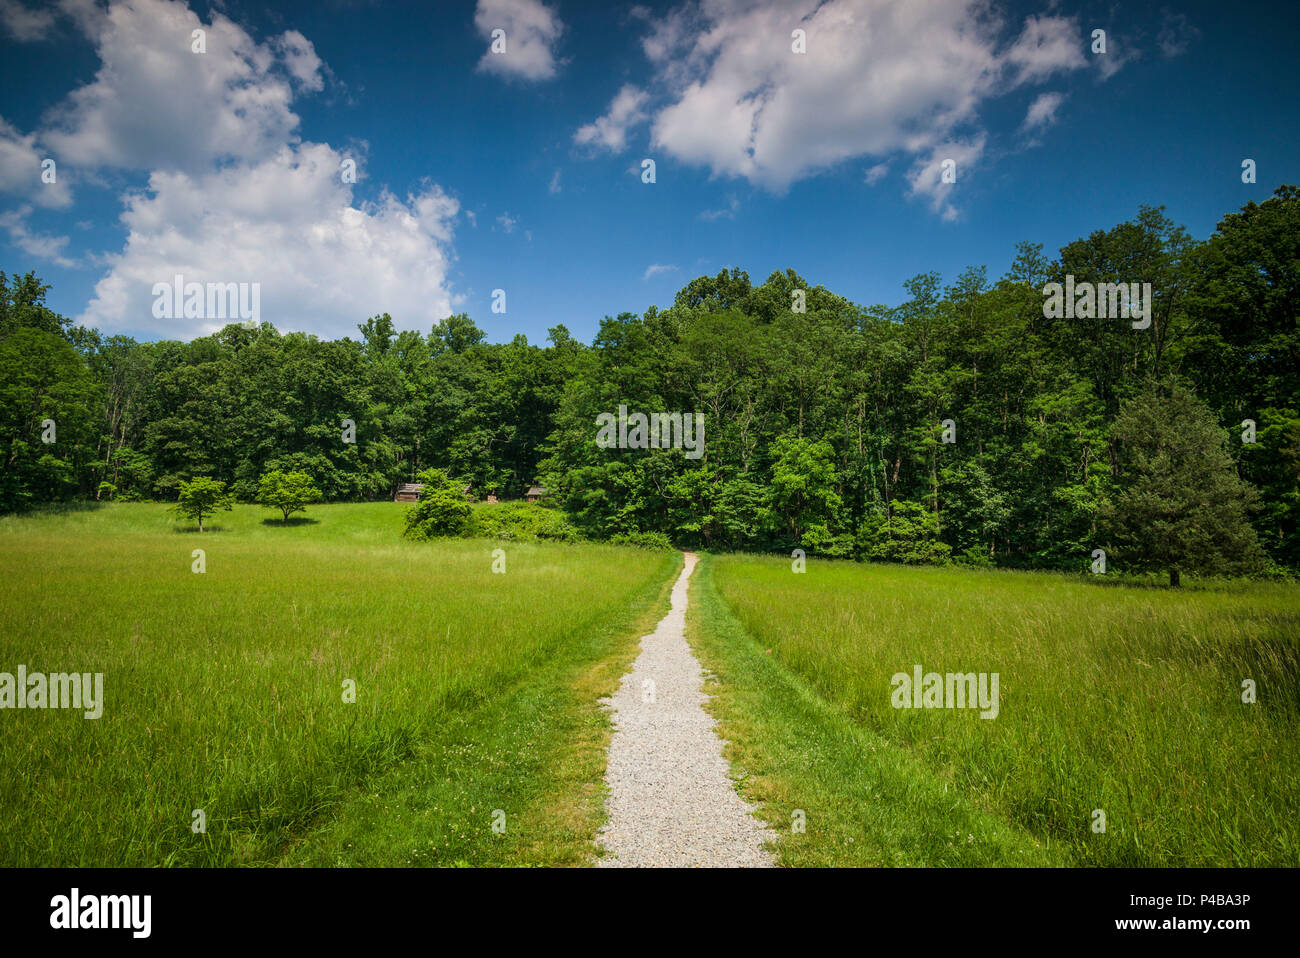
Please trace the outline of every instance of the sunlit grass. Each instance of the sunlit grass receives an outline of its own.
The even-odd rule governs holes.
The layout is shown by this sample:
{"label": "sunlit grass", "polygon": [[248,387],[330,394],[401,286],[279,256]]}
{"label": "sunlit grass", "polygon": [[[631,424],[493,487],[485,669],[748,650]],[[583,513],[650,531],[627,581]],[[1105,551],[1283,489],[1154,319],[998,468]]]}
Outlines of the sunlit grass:
{"label": "sunlit grass", "polygon": [[[1300,865],[1300,588],[1282,584],[1206,582],[1181,590],[1113,585],[1060,575],[819,562],[794,575],[789,561],[723,555],[710,564],[718,590],[753,642],[855,724],[919,758],[930,774],[951,782],[957,794],[1067,852],[1076,863],[1104,865]],[[890,677],[920,664],[925,671],[1000,673],[1000,715],[985,721],[973,710],[892,708]],[[1241,684],[1248,678],[1257,685],[1258,703],[1243,704]],[[1106,832],[1091,830],[1096,809],[1106,812]],[[856,774],[847,761],[841,775]]]}
{"label": "sunlit grass", "polygon": [[[651,609],[679,556],[592,545],[508,544],[506,574],[492,573],[492,541],[402,542],[401,505],[375,503],[312,507],[305,522],[283,525],[255,506],[218,514],[203,534],[184,530],[161,505],[125,504],[0,520],[0,670],[103,672],[106,700],[102,719],[86,721],[78,711],[0,711],[0,863],[10,865],[236,864],[278,862],[357,801],[362,788],[409,764],[420,781],[446,782],[476,762],[458,755],[509,751],[530,731],[534,748],[510,784],[512,811],[537,805],[565,745],[556,731],[580,721],[582,704],[564,694],[589,668],[635,641],[635,620]],[[426,807],[448,806],[418,823],[423,864],[499,858],[502,844],[490,829],[494,796],[460,788],[422,799]],[[390,828],[363,835],[368,847],[331,853],[333,859],[395,865],[409,860],[411,834],[387,839]],[[513,844],[529,842],[526,817],[511,819]],[[195,808],[206,812],[206,835],[190,830]],[[444,834],[456,820],[469,839],[449,843]],[[206,573],[191,572],[195,548],[205,550]],[[343,681],[355,680],[356,702],[343,701]],[[552,851],[573,858],[574,834]]]}

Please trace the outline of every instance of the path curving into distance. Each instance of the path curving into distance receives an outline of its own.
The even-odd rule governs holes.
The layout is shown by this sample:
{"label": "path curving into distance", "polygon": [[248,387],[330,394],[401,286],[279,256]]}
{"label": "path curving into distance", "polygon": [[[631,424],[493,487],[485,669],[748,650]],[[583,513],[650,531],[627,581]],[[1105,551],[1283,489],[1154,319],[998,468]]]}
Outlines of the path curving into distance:
{"label": "path curving into distance", "polygon": [[608,818],[598,837],[607,854],[596,862],[599,867],[772,867],[773,860],[763,843],[772,837],[771,829],[752,815],[753,807],[741,800],[733,786],[713,719],[704,709],[703,672],[684,637],[688,582],[699,556],[685,552],[685,565],[672,591],[670,612],[641,643],[641,653],[613,696],[603,701],[611,707],[614,727],[605,778],[609,791],[606,804]]}

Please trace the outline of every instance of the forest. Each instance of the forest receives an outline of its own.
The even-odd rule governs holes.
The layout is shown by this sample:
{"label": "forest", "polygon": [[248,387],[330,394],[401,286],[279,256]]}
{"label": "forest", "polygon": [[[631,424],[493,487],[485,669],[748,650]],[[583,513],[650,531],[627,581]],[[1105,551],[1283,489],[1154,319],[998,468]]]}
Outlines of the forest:
{"label": "forest", "polygon": [[[543,347],[522,336],[494,345],[467,314],[451,315],[426,333],[400,329],[386,312],[358,324],[358,337],[335,340],[236,322],[193,341],[144,341],[79,326],[44,305],[48,287],[33,273],[0,275],[0,511],[14,512],[66,501],[175,500],[183,483],[209,476],[241,501],[257,501],[260,478],[275,470],[306,472],[325,501],[392,500],[396,487],[435,467],[483,497],[518,498],[533,483],[588,538],[649,537],[679,546],[724,551],[779,551],[871,560],[1093,571],[1098,548],[1117,571],[1282,575],[1300,572],[1300,191],[1281,185],[1269,200],[1226,214],[1210,237],[1198,241],[1156,207],[1142,206],[1133,219],[1066,244],[1053,259],[1037,243],[1020,243],[1006,275],[991,280],[984,266],[969,267],[950,283],[931,271],[906,280],[900,305],[857,305],[789,269],[756,284],[739,268],[687,282],[670,306],[604,318],[590,346],[555,325]],[[703,415],[706,440],[698,459],[675,448],[610,448],[596,442],[598,423],[620,408]],[[1068,278],[1077,284],[1150,284],[1149,325],[1044,309],[1044,287]],[[343,441],[344,419],[355,424],[355,442]]]}

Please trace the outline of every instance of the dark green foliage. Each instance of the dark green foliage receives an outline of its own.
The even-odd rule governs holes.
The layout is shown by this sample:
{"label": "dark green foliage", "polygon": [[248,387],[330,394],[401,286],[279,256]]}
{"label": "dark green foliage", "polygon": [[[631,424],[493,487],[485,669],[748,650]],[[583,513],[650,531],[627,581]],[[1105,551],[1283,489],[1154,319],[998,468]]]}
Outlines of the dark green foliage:
{"label": "dark green foliage", "polygon": [[409,509],[406,515],[404,535],[410,539],[423,540],[461,535],[467,528],[473,508],[464,494],[465,481],[450,478],[443,470],[432,468],[422,471],[418,476],[418,481],[423,484],[418,503]]}
{"label": "dark green foliage", "polygon": [[942,564],[948,561],[952,547],[939,540],[937,517],[920,503],[903,500],[896,500],[891,503],[888,514],[868,516],[859,528],[858,547],[865,558],[912,564]]}
{"label": "dark green foliage", "polygon": [[481,504],[474,507],[463,531],[463,536],[518,541],[552,541],[573,542],[580,541],[583,537],[566,519],[561,511],[519,501],[493,504]]}
{"label": "dark green foliage", "polygon": [[95,418],[99,399],[98,390],[82,359],[62,335],[42,328],[27,327],[14,329],[0,341],[0,509],[10,511],[38,503],[66,499],[93,481]]}
{"label": "dark green foliage", "polygon": [[649,533],[623,533],[612,536],[610,541],[616,544],[627,545],[639,548],[654,550],[673,550],[673,544],[665,534],[656,532]]}
{"label": "dark green foliage", "polygon": [[[1285,185],[1270,199],[1226,216],[1208,241],[1196,242],[1158,208],[1141,207],[1134,219],[1070,243],[1051,261],[1037,244],[1022,243],[1007,274],[992,280],[982,266],[965,270],[947,287],[935,272],[905,281],[905,302],[859,307],[787,269],[756,285],[738,268],[688,281],[669,308],[606,317],[589,347],[557,324],[544,348],[517,337],[491,345],[468,315],[449,316],[426,334],[397,328],[402,319],[380,314],[359,324],[360,342],[233,325],[192,342],[138,342],[72,326],[44,306],[45,286],[32,274],[0,281],[0,510],[95,494],[108,481],[121,499],[175,497],[182,481],[210,475],[243,500],[257,499],[259,478],[270,471],[308,473],[326,500],[391,499],[397,486],[429,467],[511,500],[539,481],[579,534],[594,539],[659,535],[680,547],[810,554],[1080,571],[1102,542],[1101,504],[1122,502],[1128,477],[1116,418],[1148,380],[1175,376],[1209,408],[1240,478],[1259,492],[1257,510],[1246,513],[1260,545],[1277,568],[1300,568],[1300,190]],[[1070,275],[1079,283],[1151,283],[1151,327],[1135,330],[1128,320],[1045,318],[1043,285]],[[702,456],[688,458],[681,448],[603,448],[596,445],[597,417],[622,407],[639,413],[701,413],[706,424]],[[1157,559],[1149,528],[1126,541],[1124,566]],[[58,444],[39,443],[43,418],[58,422]],[[1239,441],[1246,419],[1255,423],[1257,442]],[[342,441],[344,420],[355,423],[355,443]]]}
{"label": "dark green foliage", "polygon": [[1120,473],[1116,488],[1102,510],[1103,528],[1118,566],[1136,571],[1168,571],[1171,585],[1178,585],[1181,571],[1211,574],[1259,572],[1264,558],[1247,515],[1259,499],[1256,490],[1238,477],[1223,434],[1210,409],[1178,383],[1152,383],[1122,406],[1113,433],[1120,450]]}

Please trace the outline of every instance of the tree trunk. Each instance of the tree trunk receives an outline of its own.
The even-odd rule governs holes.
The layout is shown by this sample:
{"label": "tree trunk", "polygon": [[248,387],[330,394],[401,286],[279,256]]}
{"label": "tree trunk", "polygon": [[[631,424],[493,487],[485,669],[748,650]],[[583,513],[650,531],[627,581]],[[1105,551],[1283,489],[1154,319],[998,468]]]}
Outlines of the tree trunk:
{"label": "tree trunk", "polygon": [[1169,581],[1170,587],[1176,588],[1180,586],[1180,571],[1176,568],[1171,568],[1169,571]]}

